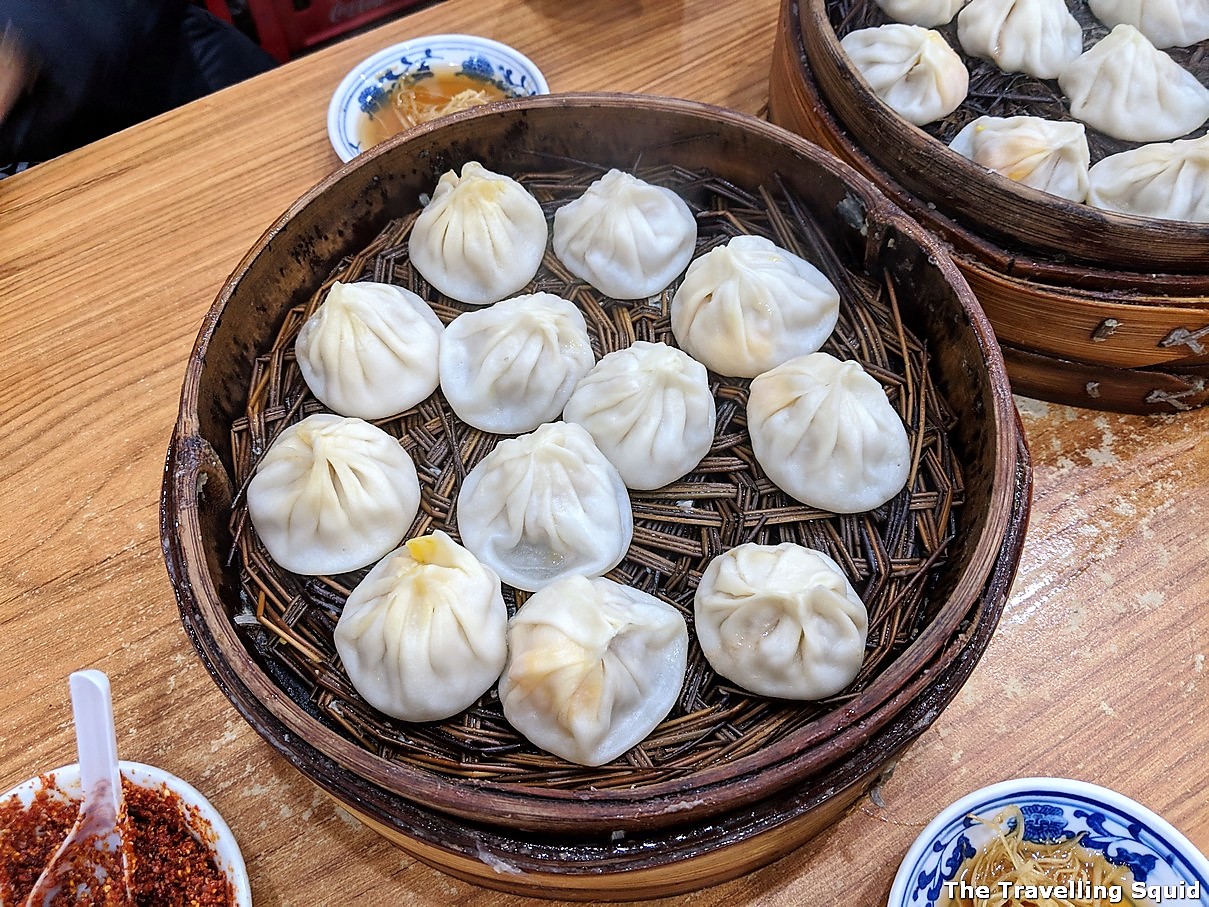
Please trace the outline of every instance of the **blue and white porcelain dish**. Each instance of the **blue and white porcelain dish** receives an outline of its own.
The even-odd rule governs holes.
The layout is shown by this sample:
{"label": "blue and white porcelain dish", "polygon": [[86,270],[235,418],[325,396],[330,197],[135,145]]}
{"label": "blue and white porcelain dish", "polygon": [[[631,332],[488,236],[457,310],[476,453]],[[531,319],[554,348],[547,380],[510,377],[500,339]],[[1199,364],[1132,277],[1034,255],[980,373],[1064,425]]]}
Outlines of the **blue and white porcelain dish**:
{"label": "blue and white porcelain dish", "polygon": [[530,59],[515,49],[494,40],[466,34],[445,34],[419,37],[388,47],[364,60],[348,73],[334,92],[328,108],[327,125],[330,141],[341,160],[347,162],[366,149],[361,147],[358,133],[360,120],[383,100],[401,80],[412,80],[438,67],[449,66],[495,86],[509,96],[518,97],[549,93],[549,87],[542,73]]}
{"label": "blue and white porcelain dish", "polygon": [[1209,861],[1183,834],[1151,810],[1107,788],[1085,782],[1055,778],[1024,778],[1005,781],[977,790],[948,806],[923,830],[907,852],[892,885],[887,907],[934,907],[951,888],[945,885],[953,880],[961,863],[994,833],[972,815],[990,823],[1007,807],[1018,806],[1024,818],[1024,839],[1041,843],[1051,843],[1083,834],[1082,844],[1103,854],[1112,862],[1128,866],[1147,897],[1164,907],[1209,907]]}

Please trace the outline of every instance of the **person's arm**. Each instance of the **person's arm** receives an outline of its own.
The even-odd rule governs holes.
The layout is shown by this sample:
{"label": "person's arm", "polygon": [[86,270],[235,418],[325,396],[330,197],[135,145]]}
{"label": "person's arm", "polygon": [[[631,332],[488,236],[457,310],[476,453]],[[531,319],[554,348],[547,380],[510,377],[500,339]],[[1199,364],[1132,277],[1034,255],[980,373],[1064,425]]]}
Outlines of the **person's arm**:
{"label": "person's arm", "polygon": [[39,65],[40,74],[81,91],[89,89],[84,76],[102,77],[109,71],[123,67],[130,57],[142,54],[180,19],[189,0],[28,0],[0,0],[0,27],[19,41],[28,58]]}
{"label": "person's arm", "polygon": [[31,67],[19,43],[9,29],[0,30],[0,125],[3,121],[30,80]]}
{"label": "person's arm", "polygon": [[179,50],[179,19],[190,0],[0,0],[0,26],[24,56],[24,92],[10,87],[4,93],[15,93],[8,112],[0,124],[0,163],[13,160],[44,160],[145,117],[141,104],[159,89],[164,70]]}

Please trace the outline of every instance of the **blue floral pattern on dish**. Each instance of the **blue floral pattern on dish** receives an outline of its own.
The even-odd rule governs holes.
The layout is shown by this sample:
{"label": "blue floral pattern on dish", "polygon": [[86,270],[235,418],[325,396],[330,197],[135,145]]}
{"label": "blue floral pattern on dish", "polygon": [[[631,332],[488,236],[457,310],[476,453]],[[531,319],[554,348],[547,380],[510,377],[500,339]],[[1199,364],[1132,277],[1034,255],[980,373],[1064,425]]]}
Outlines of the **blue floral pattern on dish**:
{"label": "blue floral pattern on dish", "polygon": [[1072,837],[1067,827],[1065,811],[1056,805],[1028,803],[1020,807],[1024,820],[1024,839],[1040,843],[1055,843]]}
{"label": "blue floral pattern on dish", "polygon": [[390,93],[383,82],[379,82],[366,86],[357,97],[357,103],[360,110],[367,115],[374,115],[389,99]]}
{"label": "blue floral pattern on dish", "polygon": [[[1165,900],[1164,907],[1209,907],[1209,875],[1184,857],[1164,833],[1094,796],[1036,789],[1008,790],[974,804],[966,813],[947,822],[921,851],[913,847],[899,875],[912,880],[901,900],[892,900],[889,907],[934,907],[941,898],[945,882],[954,879],[962,862],[982,845],[990,833],[982,820],[993,821],[1006,807],[1018,806],[1024,821],[1024,839],[1044,843],[1052,843],[1081,835],[1084,846],[1102,852],[1112,862],[1129,867],[1136,881],[1150,885],[1183,886],[1182,890],[1200,889],[1200,899]],[[1013,827],[1016,820],[1012,816],[1007,827]]]}
{"label": "blue floral pattern on dish", "polygon": [[494,80],[496,76],[495,68],[491,61],[481,55],[476,55],[468,58],[462,62],[462,73],[470,76],[474,76],[484,80]]}

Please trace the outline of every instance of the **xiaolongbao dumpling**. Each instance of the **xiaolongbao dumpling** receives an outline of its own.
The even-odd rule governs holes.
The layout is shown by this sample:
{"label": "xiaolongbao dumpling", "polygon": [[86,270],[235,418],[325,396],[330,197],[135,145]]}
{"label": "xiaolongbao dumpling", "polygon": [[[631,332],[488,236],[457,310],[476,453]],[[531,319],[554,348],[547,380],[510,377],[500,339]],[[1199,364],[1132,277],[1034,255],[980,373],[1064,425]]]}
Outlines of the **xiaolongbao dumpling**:
{"label": "xiaolongbao dumpling", "polygon": [[528,435],[503,440],[465,476],[457,501],[459,531],[466,547],[511,585],[531,592],[570,574],[602,575],[622,561],[633,536],[633,518],[628,492],[616,468],[603,456],[586,430],[569,422],[547,423]]}
{"label": "xiaolongbao dumpling", "polygon": [[635,341],[630,347],[609,353],[578,383],[565,408],[564,419],[585,428],[631,489],[655,489],[683,477],[701,461],[712,445],[717,413],[705,367],[682,351],[662,343]]}
{"label": "xiaolongbao dumpling", "polygon": [[476,702],[499,677],[507,657],[507,613],[498,576],[440,530],[428,536],[413,538],[378,562],[350,593],[334,630],[334,644],[353,686],[372,707],[392,717],[415,722],[439,720],[454,715]]}
{"label": "xiaolongbao dumpling", "polygon": [[1091,168],[1088,203],[1106,210],[1132,215],[1209,224],[1209,134],[1197,139],[1147,145],[1103,158]]}
{"label": "xiaolongbao dumpling", "polygon": [[1108,35],[1070,64],[1058,78],[1059,85],[1069,99],[1071,115],[1113,138],[1138,142],[1164,141],[1180,137],[1197,128],[1209,118],[1209,90],[1165,53],[1155,48],[1145,36],[1132,25],[1115,26]]}
{"label": "xiaolongbao dumpling", "polygon": [[926,27],[934,27],[947,24],[968,0],[876,0],[878,6],[891,18],[898,22]]}
{"label": "xiaolongbao dumpling", "polygon": [[613,169],[591,184],[584,194],[556,210],[553,223],[553,250],[568,270],[606,295],[618,299],[642,299],[663,291],[684,269],[694,253],[697,231],[696,220],[686,203],[671,189],[651,184],[631,174]]}
{"label": "xiaolongbao dumpling", "polygon": [[911,123],[921,126],[942,118],[958,108],[968,93],[969,73],[960,57],[937,31],[913,25],[894,23],[850,32],[840,42],[855,67],[884,102]]}
{"label": "xiaolongbao dumpling", "polygon": [[873,510],[902,491],[910,470],[911,448],[906,429],[879,382],[854,360],[842,361],[823,351],[795,358],[751,381],[746,416],[754,455],[770,479],[790,496],[810,506],[836,513],[852,513]]}
{"label": "xiaolongbao dumpling", "polygon": [[838,564],[825,553],[788,542],[774,546],[747,543],[710,560],[694,596],[695,630],[704,655],[715,671],[746,690],[760,695],[800,700],[817,700],[836,694],[852,682],[862,665],[868,629],[867,609]]}
{"label": "xiaolongbao dumpling", "polygon": [[675,608],[643,591],[606,579],[569,576],[535,593],[518,611],[509,624],[509,659],[499,682],[499,696],[506,720],[533,744],[568,761],[587,766],[601,765],[619,757],[648,736],[673,707],[683,684],[687,663],[688,633],[685,620]]}
{"label": "xiaolongbao dumpling", "polygon": [[673,298],[670,313],[672,330],[678,344],[693,357],[720,375],[750,378],[793,357],[818,350],[834,330],[839,314],[839,294],[833,285],[813,264],[759,236],[739,235],[693,261]]}
{"label": "xiaolongbao dumpling", "polygon": [[430,200],[418,216],[410,233],[408,250],[411,263],[436,289],[458,301],[474,305],[490,304],[520,291],[535,275],[543,258],[549,230],[541,205],[520,183],[508,176],[492,172],[473,160],[463,165],[460,175],[452,169],[441,176]]}
{"label": "xiaolongbao dumpling", "polygon": [[972,0],[958,15],[958,39],[967,54],[991,60],[1004,72],[1022,72],[1044,79],[1055,79],[1082,51],[1082,28],[1068,9],[1065,0]]}
{"label": "xiaolongbao dumpling", "polygon": [[309,575],[337,574],[355,570],[375,561],[400,544],[418,511],[421,490],[412,458],[395,438],[364,420],[318,412],[283,430],[262,457],[247,488],[247,506],[254,528],[272,558],[288,571]]}
{"label": "xiaolongbao dumpling", "polygon": [[1088,6],[1099,20],[1110,27],[1124,23],[1136,27],[1158,48],[1191,46],[1209,38],[1209,0],[1088,0]]}
{"label": "xiaolongbao dumpling", "polygon": [[451,407],[464,422],[485,431],[512,434],[529,431],[558,417],[578,382],[595,363],[585,320],[575,303],[549,293],[541,292],[507,299],[485,309],[462,313],[447,327],[439,353],[440,385]]}
{"label": "xiaolongbao dumpling", "polygon": [[396,416],[427,398],[438,386],[437,357],[444,326],[425,300],[403,287],[373,282],[346,284],[336,281],[318,308],[299,330],[295,345],[297,363],[307,385],[319,400],[339,414],[373,420]]}
{"label": "xiaolongbao dumpling", "polygon": [[981,116],[967,124],[950,142],[950,148],[977,164],[1024,185],[1081,203],[1087,195],[1090,154],[1084,125],[1077,122],[1048,120],[1033,116],[994,117]]}

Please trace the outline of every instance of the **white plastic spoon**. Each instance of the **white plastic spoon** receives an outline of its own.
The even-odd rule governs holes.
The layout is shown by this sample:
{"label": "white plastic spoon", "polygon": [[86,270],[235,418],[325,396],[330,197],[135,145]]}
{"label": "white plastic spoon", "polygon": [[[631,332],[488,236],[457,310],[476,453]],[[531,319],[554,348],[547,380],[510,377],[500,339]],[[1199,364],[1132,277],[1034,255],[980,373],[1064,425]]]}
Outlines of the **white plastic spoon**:
{"label": "white plastic spoon", "polygon": [[25,902],[25,907],[47,907],[67,884],[74,885],[74,891],[62,892],[69,903],[102,899],[100,892],[109,891],[109,904],[133,903],[124,830],[126,818],[122,792],[109,680],[104,673],[96,670],[83,670],[71,674],[69,679],[76,735],[80,780],[83,798],[76,822],[39,877]]}

